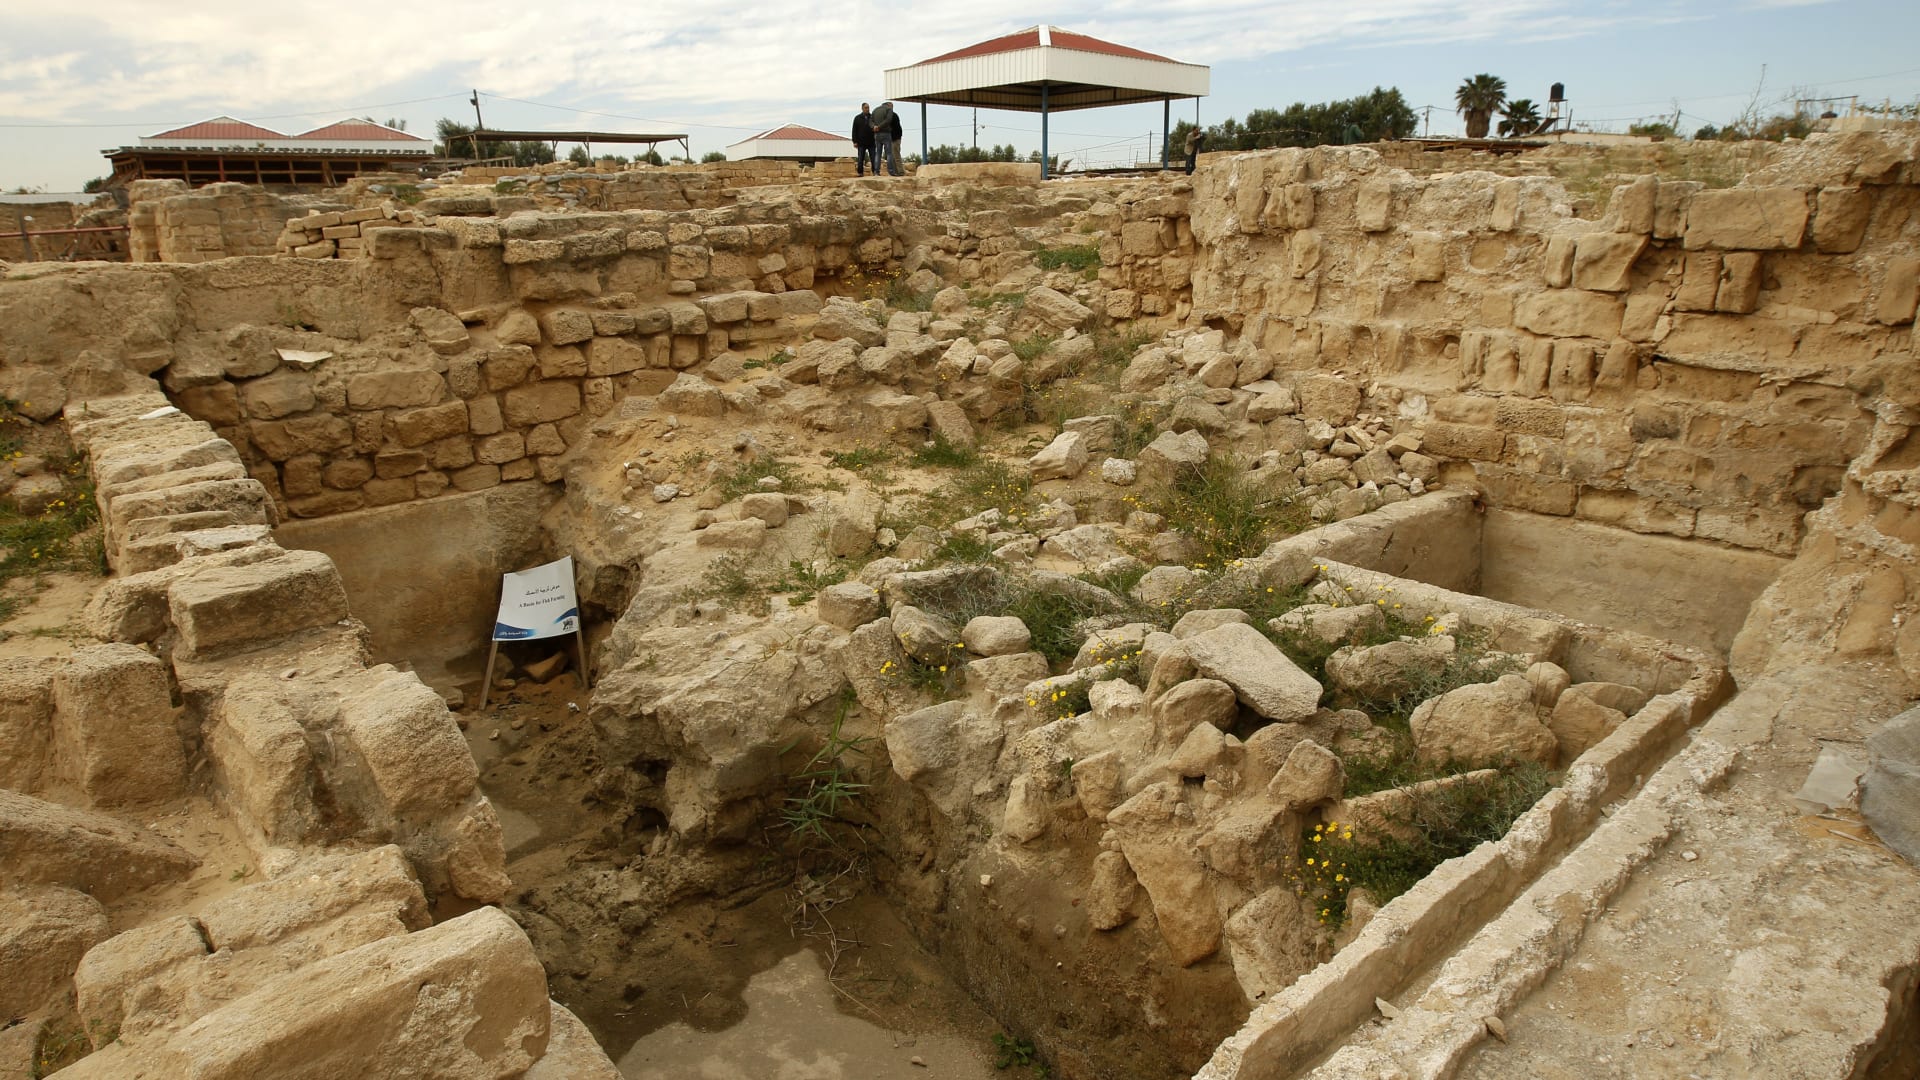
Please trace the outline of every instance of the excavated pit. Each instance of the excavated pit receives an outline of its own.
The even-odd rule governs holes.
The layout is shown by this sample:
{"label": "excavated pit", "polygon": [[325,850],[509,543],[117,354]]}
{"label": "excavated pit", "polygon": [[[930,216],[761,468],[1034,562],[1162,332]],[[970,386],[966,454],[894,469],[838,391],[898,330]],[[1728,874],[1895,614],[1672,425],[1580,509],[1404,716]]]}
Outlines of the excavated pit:
{"label": "excavated pit", "polygon": [[[1753,155],[1737,188],[1641,177],[1597,201],[1548,176],[1406,169],[1386,150],[1223,154],[1189,179],[945,185],[755,187],[738,176],[550,178],[523,197],[468,193],[284,220],[290,258],[8,275],[0,306],[8,396],[62,401],[77,445],[91,445],[113,577],[80,618],[100,644],[25,667],[4,735],[50,763],[23,791],[213,828],[198,870],[147,837],[172,884],[111,907],[112,929],[147,931],[224,880],[209,933],[178,943],[195,979],[283,893],[395,904],[320,922],[333,948],[409,960],[457,949],[453,979],[498,979],[529,1039],[500,1058],[514,1075],[580,1017],[626,1076],[978,1074],[1043,1060],[1061,1077],[1205,1077],[1505,1074],[1586,1059],[1625,1036],[1677,1069],[1903,1076],[1914,1006],[1910,882],[1835,790],[1783,817],[1783,793],[1847,762],[1910,686],[1911,416],[1913,140],[1830,139]],[[1540,767],[1492,828],[1383,904],[1313,879],[1325,829],[1383,852],[1424,806],[1515,779],[1514,746]],[[555,647],[514,647],[483,711],[478,684],[500,573],[573,555],[596,677],[523,671]],[[1163,490],[1211,459],[1237,463],[1265,506],[1325,524],[1234,560],[1203,553]],[[197,1050],[172,1031],[216,1005],[145,996],[138,1025],[75,1075]],[[292,963],[308,925],[271,920],[240,952],[259,974]],[[1730,1033],[1725,1046],[1660,1039],[1644,995]],[[978,440],[989,464],[965,507],[950,451]],[[1654,985],[1591,960],[1611,946],[1674,978]],[[151,206],[135,225],[149,250],[182,240]],[[102,1021],[99,972],[80,972],[81,1013]],[[334,998],[371,1010],[408,980]],[[342,1071],[390,1072],[385,1041]],[[109,701],[148,744],[95,723]],[[1795,951],[1822,930],[1856,954]],[[124,319],[73,316],[108,294]]]}

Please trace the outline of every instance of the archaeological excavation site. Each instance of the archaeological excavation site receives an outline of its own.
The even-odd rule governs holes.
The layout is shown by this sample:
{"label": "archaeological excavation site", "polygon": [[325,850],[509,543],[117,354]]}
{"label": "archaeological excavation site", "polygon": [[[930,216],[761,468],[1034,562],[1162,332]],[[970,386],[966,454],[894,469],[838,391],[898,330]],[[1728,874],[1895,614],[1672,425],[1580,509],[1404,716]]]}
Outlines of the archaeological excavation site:
{"label": "archaeological excavation site", "polygon": [[[1202,154],[1195,172],[1042,178],[1039,164],[926,165],[899,179],[751,161],[594,171],[470,169],[429,184],[375,174],[315,193],[141,179],[128,190],[129,262],[0,262],[0,1076],[224,1080],[306,1078],[1277,1078],[1920,1077],[1920,571],[1920,132],[1893,130],[1791,140],[1431,151],[1400,144]],[[504,576],[566,559],[580,633],[494,642]]]}

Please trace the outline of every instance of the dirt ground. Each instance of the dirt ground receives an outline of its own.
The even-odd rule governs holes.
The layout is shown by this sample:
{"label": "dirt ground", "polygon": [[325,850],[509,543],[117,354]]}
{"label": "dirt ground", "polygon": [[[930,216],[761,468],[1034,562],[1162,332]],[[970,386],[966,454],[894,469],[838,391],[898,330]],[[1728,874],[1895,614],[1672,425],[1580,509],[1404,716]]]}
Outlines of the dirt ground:
{"label": "dirt ground", "polygon": [[585,711],[590,695],[570,672],[545,685],[520,680],[478,710],[476,687],[460,717],[481,772],[481,785],[500,813],[516,895],[508,908],[528,930],[548,970],[550,993],[583,1019],[630,1080],[676,1077],[824,1079],[891,1076],[998,1077],[1023,1075],[995,1070],[995,1038],[1002,1030],[951,982],[880,899],[865,890],[858,858],[815,860],[807,873],[776,840],[717,854],[676,853],[658,823],[616,820],[598,805],[593,732]]}
{"label": "dirt ground", "polygon": [[7,595],[22,600],[22,606],[13,616],[0,623],[0,657],[41,657],[66,655],[78,646],[96,642],[75,625],[76,620],[95,591],[105,579],[93,574],[67,571],[55,571],[12,578],[1,587]]}

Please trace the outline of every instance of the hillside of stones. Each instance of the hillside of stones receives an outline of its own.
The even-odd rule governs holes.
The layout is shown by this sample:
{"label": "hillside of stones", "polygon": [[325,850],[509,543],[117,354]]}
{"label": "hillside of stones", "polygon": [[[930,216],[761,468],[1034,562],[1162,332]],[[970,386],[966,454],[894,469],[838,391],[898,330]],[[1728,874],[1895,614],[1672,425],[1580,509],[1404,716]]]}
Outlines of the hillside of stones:
{"label": "hillside of stones", "polygon": [[[1067,1075],[1277,1075],[1356,1035],[1333,1072],[1463,1053],[1505,1029],[1423,998],[1403,1023],[1362,1027],[1422,969],[1499,1021],[1565,954],[1483,962],[1540,889],[1569,897],[1568,951],[1603,900],[1561,881],[1651,815],[1697,814],[1728,775],[1804,776],[1820,741],[1860,744],[1905,696],[1908,381],[1915,285],[1913,145],[1895,140],[1810,143],[1730,190],[1643,176],[1579,207],[1545,177],[1410,176],[1358,150],[1219,156],[1194,177],[1046,185],[822,183],[737,191],[714,207],[582,212],[475,189],[358,219],[360,246],[195,265],[10,271],[0,296],[1,387],[30,421],[63,421],[93,471],[111,577],[82,618],[99,645],[21,668],[9,726],[8,865],[38,865],[7,948],[26,963],[8,1053],[99,1047],[73,1073],[242,1075],[245,1064],[313,1053],[324,1073],[447,1053],[484,1076],[597,1057],[563,1000],[603,1037],[649,981],[625,956],[683,967],[706,946],[675,944],[684,913],[855,880],[876,887],[989,1012]],[[500,492],[578,572],[596,683],[581,717],[539,716],[502,768],[476,769],[467,741],[500,730],[459,662],[423,682],[408,655],[374,652],[380,597],[349,594],[333,558],[279,545],[274,525],[411,509],[427,516],[381,545],[438,547],[433,515]],[[1624,535],[1637,548],[1752,589],[1640,580],[1631,567],[1551,561],[1582,590],[1734,610],[1676,628],[1684,643],[1482,599],[1483,532],[1520,515]],[[1401,839],[1413,810],[1460,796],[1506,806],[1484,844],[1397,899],[1316,879],[1316,843]],[[1804,700],[1840,655],[1857,713],[1724,756],[1761,702]],[[503,839],[493,799],[533,800],[535,764],[559,835],[532,849]],[[135,823],[217,821],[234,887],[215,890],[211,863]],[[1884,938],[1889,972],[1909,959],[1894,915],[1848,923],[1846,941]],[[1857,867],[1902,897],[1912,870],[1896,860]],[[1871,999],[1839,1037],[1875,1054]],[[113,888],[89,876],[101,862],[150,869]],[[508,671],[501,693],[552,674],[552,663]],[[58,856],[84,834],[107,846],[79,864]],[[445,992],[395,1004],[428,968]],[[1875,969],[1845,992],[1903,985]]]}

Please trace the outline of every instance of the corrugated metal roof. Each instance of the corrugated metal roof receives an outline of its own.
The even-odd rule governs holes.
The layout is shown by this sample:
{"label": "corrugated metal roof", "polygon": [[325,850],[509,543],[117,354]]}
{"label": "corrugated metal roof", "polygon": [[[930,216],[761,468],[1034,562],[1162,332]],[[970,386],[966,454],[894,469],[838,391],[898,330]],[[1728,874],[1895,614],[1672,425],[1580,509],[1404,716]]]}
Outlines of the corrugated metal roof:
{"label": "corrugated metal roof", "polygon": [[1057,48],[1165,62],[1175,62],[1166,57],[1050,26],[1045,27],[1047,41],[1043,40],[1042,27],[1037,25],[1018,32],[985,41],[925,60],[920,64],[928,64],[1046,46]]}
{"label": "corrugated metal roof", "polygon": [[299,134],[292,137],[304,140],[328,140],[361,142],[380,141],[426,142],[430,141],[403,131],[364,119],[349,118]]}
{"label": "corrugated metal roof", "polygon": [[242,121],[229,116],[220,116],[193,124],[148,136],[153,139],[246,140],[274,140],[289,138],[286,134]]}
{"label": "corrugated metal roof", "polygon": [[834,135],[803,125],[790,123],[755,135],[744,141],[761,140],[813,140],[848,141],[846,137]]}

